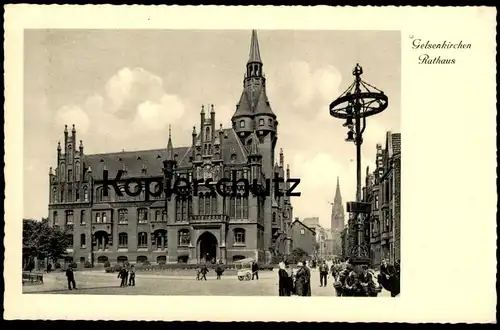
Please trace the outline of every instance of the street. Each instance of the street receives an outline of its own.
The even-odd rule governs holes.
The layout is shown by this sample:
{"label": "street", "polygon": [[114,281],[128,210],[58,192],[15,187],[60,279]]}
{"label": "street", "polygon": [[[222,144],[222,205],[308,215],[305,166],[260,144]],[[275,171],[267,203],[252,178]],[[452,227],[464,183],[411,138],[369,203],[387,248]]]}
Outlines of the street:
{"label": "street", "polygon": [[[77,290],[68,290],[64,272],[55,272],[48,274],[44,274],[44,285],[23,286],[23,293],[56,294],[88,294],[111,295],[207,295],[230,296],[278,296],[278,277],[277,270],[259,272],[259,280],[247,281],[239,281],[234,274],[223,275],[221,280],[217,280],[213,271],[207,275],[207,281],[196,281],[194,269],[191,276],[187,273],[177,274],[173,272],[165,272],[161,274],[137,273],[136,278],[136,286],[121,288],[117,273],[107,273],[99,271],[81,271],[75,272]],[[335,296],[332,279],[329,277],[327,287],[320,287],[319,274],[317,270],[311,270],[311,284],[312,296]],[[384,289],[379,296],[391,296]]]}

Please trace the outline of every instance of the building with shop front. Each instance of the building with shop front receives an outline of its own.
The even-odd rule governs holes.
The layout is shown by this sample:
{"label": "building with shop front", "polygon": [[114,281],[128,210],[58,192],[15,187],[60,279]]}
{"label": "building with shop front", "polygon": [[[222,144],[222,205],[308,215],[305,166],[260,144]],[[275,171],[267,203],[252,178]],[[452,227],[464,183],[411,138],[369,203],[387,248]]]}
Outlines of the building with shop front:
{"label": "building with shop front", "polygon": [[[226,263],[251,257],[263,263],[270,261],[271,253],[289,253],[292,245],[291,234],[293,211],[289,197],[276,196],[261,197],[250,194],[245,196],[242,186],[238,183],[237,195],[225,197],[219,194],[212,194],[206,186],[200,185],[197,195],[172,194],[169,199],[161,190],[167,179],[175,180],[180,178],[193,182],[199,180],[216,182],[222,178],[244,178],[251,182],[257,179],[258,186],[265,185],[265,180],[273,178],[276,172],[282,178],[290,176],[290,167],[285,167],[283,151],[279,152],[279,162],[274,161],[278,136],[278,121],[266,94],[266,84],[256,31],[252,31],[250,53],[243,81],[243,91],[231,119],[232,128],[216,127],[216,111],[213,105],[201,108],[199,123],[193,127],[191,145],[175,147],[170,130],[166,148],[147,150],[98,154],[85,154],[83,142],[78,140],[74,124],[70,133],[65,127],[63,143],[57,145],[57,166],[49,172],[50,198],[48,207],[50,224],[67,227],[72,232],[73,246],[68,250],[69,260],[76,262],[90,261],[97,263],[111,262],[192,263],[220,260]],[[113,180],[120,170],[123,174],[115,190],[111,185],[106,192],[103,185],[105,172]],[[143,187],[148,180],[156,180],[149,189],[160,193],[148,197]],[[132,193],[127,193],[126,179],[135,181],[127,186]]]}
{"label": "building with shop front", "polygon": [[373,265],[376,266],[380,265],[381,259],[386,258],[392,263],[400,259],[400,234],[401,230],[400,211],[401,175],[401,134],[397,133],[387,132],[384,148],[381,144],[377,144],[375,171],[371,172],[367,167],[365,186],[363,188],[363,201],[371,204],[371,213],[367,224],[368,230],[365,231],[365,237],[370,246],[370,258]]}

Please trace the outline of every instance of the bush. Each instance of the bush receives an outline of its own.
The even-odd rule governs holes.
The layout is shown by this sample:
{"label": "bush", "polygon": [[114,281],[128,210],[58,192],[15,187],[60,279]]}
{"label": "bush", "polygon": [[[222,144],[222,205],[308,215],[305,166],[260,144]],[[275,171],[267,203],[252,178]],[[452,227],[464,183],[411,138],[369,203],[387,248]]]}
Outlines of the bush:
{"label": "bush", "polygon": [[108,261],[107,260],[104,264],[105,269],[106,268],[111,266],[111,263]]}
{"label": "bush", "polygon": [[110,267],[106,267],[105,270],[106,273],[113,273],[114,272],[114,268]]}
{"label": "bush", "polygon": [[55,269],[60,269],[61,267],[61,265],[58,261],[54,263],[56,264],[54,265]]}
{"label": "bush", "polygon": [[92,265],[89,261],[85,261],[84,264],[84,268],[91,268],[92,266]]}
{"label": "bush", "polygon": [[120,272],[123,268],[121,265],[117,264],[118,265],[114,265],[114,267],[112,267],[115,273],[116,272]]}
{"label": "bush", "polygon": [[70,267],[74,269],[78,268],[78,266],[76,262],[73,262],[69,263],[68,267]]}

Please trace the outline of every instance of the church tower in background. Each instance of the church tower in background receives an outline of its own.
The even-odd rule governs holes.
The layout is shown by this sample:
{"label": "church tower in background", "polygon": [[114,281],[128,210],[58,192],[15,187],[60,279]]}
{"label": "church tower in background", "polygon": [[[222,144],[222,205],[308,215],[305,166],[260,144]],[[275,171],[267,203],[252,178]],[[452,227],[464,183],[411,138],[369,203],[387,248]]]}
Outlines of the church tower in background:
{"label": "church tower in background", "polygon": [[345,221],[345,214],[342,199],[340,188],[339,177],[337,177],[337,182],[335,195],[334,200],[332,204],[331,223],[331,227],[333,243],[333,254],[340,256],[342,252],[341,241],[341,233],[344,227]]}

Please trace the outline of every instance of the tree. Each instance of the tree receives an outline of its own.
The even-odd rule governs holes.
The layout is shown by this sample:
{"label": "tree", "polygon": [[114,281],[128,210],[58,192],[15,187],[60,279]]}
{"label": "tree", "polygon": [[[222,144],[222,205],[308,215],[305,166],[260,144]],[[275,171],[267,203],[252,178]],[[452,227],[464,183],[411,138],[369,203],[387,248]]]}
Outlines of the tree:
{"label": "tree", "polygon": [[23,254],[27,255],[30,258],[36,257],[40,259],[48,258],[56,260],[66,256],[66,249],[70,246],[72,233],[68,230],[62,229],[57,226],[53,227],[49,226],[48,221],[38,221],[30,219],[23,219]]}

